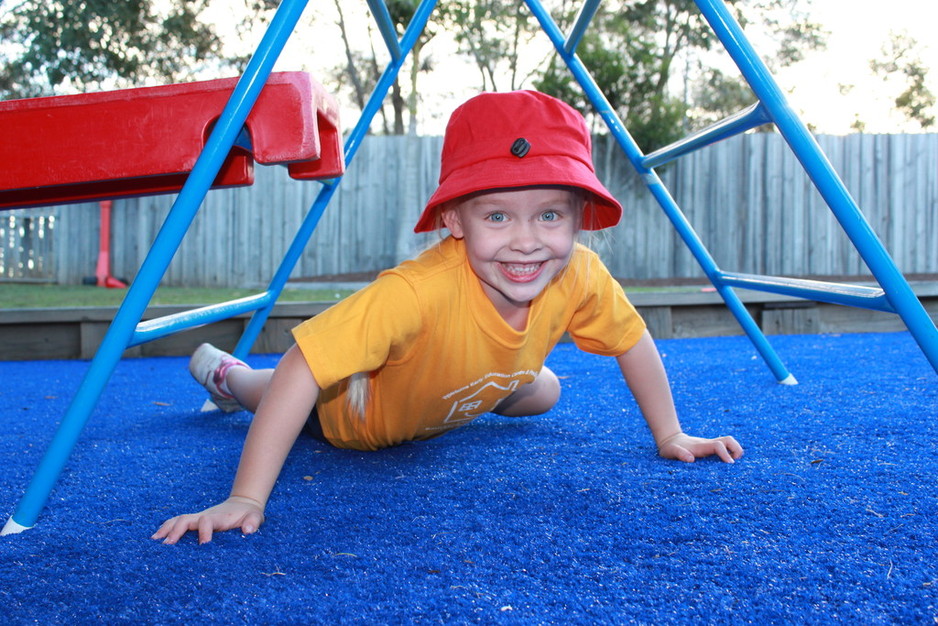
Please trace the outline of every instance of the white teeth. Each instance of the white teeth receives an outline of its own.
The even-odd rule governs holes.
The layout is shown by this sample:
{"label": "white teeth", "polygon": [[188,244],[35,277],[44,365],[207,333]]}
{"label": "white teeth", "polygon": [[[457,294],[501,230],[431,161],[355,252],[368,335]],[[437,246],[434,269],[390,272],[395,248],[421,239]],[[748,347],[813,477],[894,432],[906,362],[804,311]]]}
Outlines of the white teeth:
{"label": "white teeth", "polygon": [[537,272],[540,268],[542,264],[540,263],[535,263],[531,264],[503,264],[506,270],[510,273],[516,275],[529,275]]}

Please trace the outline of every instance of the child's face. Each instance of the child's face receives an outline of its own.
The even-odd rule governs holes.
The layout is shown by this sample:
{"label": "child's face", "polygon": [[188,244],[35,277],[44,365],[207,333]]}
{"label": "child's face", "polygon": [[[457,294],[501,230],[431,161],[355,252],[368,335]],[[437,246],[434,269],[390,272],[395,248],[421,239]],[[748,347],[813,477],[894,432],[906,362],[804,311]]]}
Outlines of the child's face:
{"label": "child's face", "polygon": [[582,214],[582,201],[579,195],[567,189],[543,187],[532,187],[488,192],[470,196],[443,212],[444,223],[455,237],[464,239],[470,265],[480,280],[485,292],[505,319],[511,319],[529,304],[567,264],[572,254]]}

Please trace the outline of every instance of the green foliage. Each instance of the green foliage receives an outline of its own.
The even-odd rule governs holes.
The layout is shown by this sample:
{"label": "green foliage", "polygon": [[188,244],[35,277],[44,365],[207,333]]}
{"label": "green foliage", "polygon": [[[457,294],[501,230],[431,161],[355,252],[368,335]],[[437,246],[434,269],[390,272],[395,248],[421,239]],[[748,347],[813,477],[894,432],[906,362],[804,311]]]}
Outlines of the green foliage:
{"label": "green foliage", "polygon": [[746,106],[755,102],[756,98],[747,84],[738,78],[728,76],[718,69],[712,68],[707,68],[701,74],[698,79],[694,82],[690,98],[694,105],[688,112],[690,128],[701,128],[714,123],[742,109]]}
{"label": "green foliage", "polygon": [[896,108],[910,120],[916,122],[924,129],[932,127],[936,121],[935,116],[929,112],[936,105],[936,97],[926,85],[927,69],[917,53],[918,45],[916,40],[904,34],[892,34],[890,40],[882,49],[882,59],[871,61],[870,66],[873,71],[884,78],[895,77],[904,77],[904,88],[894,100]]}
{"label": "green foliage", "polygon": [[[641,148],[648,152],[740,110],[756,100],[741,77],[731,77],[701,60],[720,43],[692,0],[615,0],[603,4],[597,12],[589,29],[577,49],[578,55]],[[811,22],[801,0],[729,0],[729,4],[744,24],[748,16],[766,29],[767,39],[776,42],[770,58],[770,65],[782,66],[801,60],[805,50],[824,46],[825,33],[818,25]],[[536,88],[567,100],[589,117],[592,108],[559,58],[554,55],[535,84]],[[554,16],[562,27],[572,24],[573,10],[561,10]],[[683,93],[678,93],[676,78],[683,78]]]}
{"label": "green foliage", "polygon": [[[243,64],[244,58],[224,58],[220,39],[202,15],[210,0],[41,0],[0,1],[6,11],[0,15],[0,98],[25,97],[195,79],[202,68],[228,69]],[[644,151],[650,151],[753,102],[745,83],[709,66],[702,56],[718,43],[692,0],[607,0],[601,4],[577,52]],[[592,108],[555,54],[542,61],[523,59],[523,52],[540,27],[519,0],[453,0],[440,3],[427,30],[417,41],[407,67],[392,87],[387,110],[381,109],[384,133],[414,132],[418,111],[418,79],[434,68],[426,47],[439,28],[453,32],[461,51],[477,63],[480,89],[493,91],[531,86],[569,101],[590,119]],[[805,49],[821,47],[825,33],[806,18],[810,0],[727,0],[745,26],[747,20],[772,32],[776,43],[769,65],[785,65],[801,59]],[[350,47],[341,0],[334,0],[345,48],[345,60],[335,70],[338,85],[349,84],[360,108],[381,73],[374,39],[366,52]],[[905,64],[910,87],[897,101],[899,106],[924,120],[931,95],[924,87],[925,69]],[[241,21],[240,28],[263,19],[279,3],[275,0],[237,0],[229,8]],[[399,35],[413,18],[418,0],[388,0],[387,7]],[[576,0],[548,0],[562,29],[569,27],[583,2]]]}
{"label": "green foliage", "polygon": [[[453,31],[462,51],[475,60],[480,72],[482,90],[497,91],[502,87],[511,90],[519,89],[525,78],[519,75],[519,56],[521,47],[535,35],[537,24],[523,3],[506,0],[456,0],[442,4],[440,11],[443,20]],[[501,78],[507,74],[507,84],[503,84]]]}
{"label": "green foliage", "polygon": [[[27,284],[3,283],[0,309],[39,308],[66,308],[100,306],[119,306],[127,293],[127,289],[107,289],[90,286],[43,284]],[[226,301],[256,294],[257,290],[240,289],[165,287],[157,288],[150,305],[202,305]],[[342,299],[353,293],[346,289],[284,289],[277,302],[330,302]]]}
{"label": "green foliage", "polygon": [[[577,54],[591,73],[612,106],[616,110],[639,145],[647,152],[668,143],[684,134],[682,121],[687,111],[687,104],[671,94],[668,88],[677,54],[686,48],[710,49],[715,38],[691,0],[621,0],[601,5],[577,50]],[[566,100],[586,114],[591,108],[560,59],[554,55],[540,79],[535,81],[536,88]],[[568,13],[555,16],[559,24],[570,24],[574,16]]]}
{"label": "green foliage", "polygon": [[220,42],[212,28],[198,19],[209,0],[119,0],[21,0],[0,17],[0,34],[5,44],[0,52],[0,95],[6,98],[48,95],[65,91],[94,89],[104,86],[128,86],[150,79],[172,82],[191,76],[195,67],[202,63],[219,60]]}
{"label": "green foliage", "polygon": [[[739,13],[738,18],[742,26],[758,25],[775,45],[774,51],[770,51],[764,60],[772,71],[804,60],[807,51],[824,49],[829,33],[819,24],[810,20],[810,5],[812,0],[744,0],[736,5]],[[761,50],[762,54],[767,54],[766,50]]]}
{"label": "green foliage", "polygon": [[[433,27],[429,23],[416,41],[409,57],[409,77],[399,73],[391,86],[389,96],[382,105],[378,123],[373,125],[372,132],[399,135],[416,130],[418,80],[421,74],[432,70],[432,63],[422,55],[423,48],[434,35]],[[382,70],[374,40],[368,50],[364,52],[353,47],[352,42],[356,34],[349,32],[342,0],[333,0],[338,16],[338,25],[343,43],[345,61],[334,69],[334,80],[338,85],[351,87],[355,103],[360,110],[364,109],[368,96],[380,78]],[[386,0],[385,6],[398,37],[402,36],[415,15],[420,3],[416,0]],[[405,124],[405,111],[409,116],[409,124]],[[386,109],[389,103],[391,109],[390,116]],[[405,93],[405,85],[410,87]]]}

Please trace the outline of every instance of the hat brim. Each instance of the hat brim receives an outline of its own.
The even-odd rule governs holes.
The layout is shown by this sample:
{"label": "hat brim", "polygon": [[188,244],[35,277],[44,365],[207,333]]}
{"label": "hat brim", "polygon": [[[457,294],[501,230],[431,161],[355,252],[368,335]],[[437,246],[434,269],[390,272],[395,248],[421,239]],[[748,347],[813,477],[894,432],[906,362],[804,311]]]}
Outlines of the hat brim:
{"label": "hat brim", "polygon": [[508,189],[535,186],[565,186],[581,188],[591,193],[593,197],[586,205],[582,227],[586,230],[597,230],[614,226],[621,220],[622,206],[603,185],[590,167],[581,161],[567,156],[566,155],[529,155],[523,158],[511,156],[486,160],[453,171],[439,186],[429,200],[414,230],[418,233],[436,230],[441,226],[439,211],[441,204],[468,194],[485,190]]}

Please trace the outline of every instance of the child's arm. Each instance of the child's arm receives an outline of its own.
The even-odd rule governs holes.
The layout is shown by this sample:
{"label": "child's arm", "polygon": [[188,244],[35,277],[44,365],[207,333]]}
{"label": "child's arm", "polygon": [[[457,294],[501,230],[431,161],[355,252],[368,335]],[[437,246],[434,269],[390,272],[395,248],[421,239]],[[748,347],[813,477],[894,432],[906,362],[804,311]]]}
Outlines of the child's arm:
{"label": "child's arm", "polygon": [[654,437],[661,457],[691,462],[698,458],[715,454],[725,462],[731,463],[742,456],[743,449],[735,439],[729,436],[710,439],[692,437],[683,433],[675,409],[667,376],[659,354],[651,336],[646,329],[640,340],[628,351],[616,358],[622,373]]}
{"label": "child's arm", "polygon": [[244,534],[254,533],[264,520],[264,508],[286,458],[318,398],[319,389],[299,349],[295,345],[286,353],[276,368],[249,429],[230,495],[225,502],[195,514],[181,515],[166,521],[152,537],[170,544],[175,543],[188,531],[197,529],[200,543],[211,541],[213,531],[222,531],[240,527]]}

